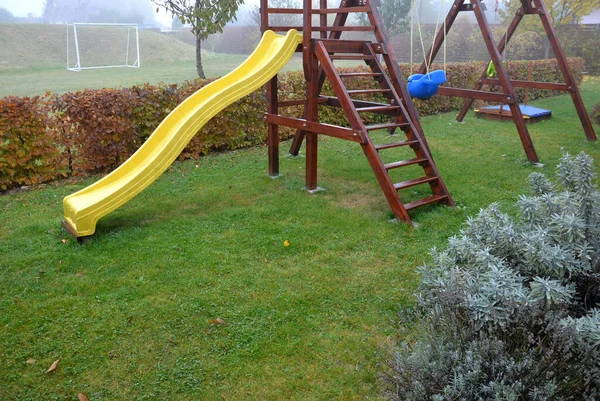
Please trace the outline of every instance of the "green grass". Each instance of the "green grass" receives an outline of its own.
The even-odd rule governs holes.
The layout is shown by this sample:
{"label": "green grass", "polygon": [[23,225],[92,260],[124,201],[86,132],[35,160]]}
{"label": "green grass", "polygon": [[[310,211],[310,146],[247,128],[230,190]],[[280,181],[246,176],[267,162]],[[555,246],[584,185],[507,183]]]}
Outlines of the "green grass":
{"label": "green grass", "polygon": [[[568,95],[534,103],[554,110],[553,119],[529,127],[543,167],[528,165],[513,124],[468,118],[466,124],[457,124],[452,113],[424,118],[423,125],[441,173],[457,204],[457,208],[429,207],[412,213],[418,229],[388,223],[390,210],[358,145],[326,137],[320,140],[319,184],[327,190],[312,196],[303,191],[304,158],[282,158],[282,178],[272,180],[266,176],[266,148],[261,147],[204,157],[200,160],[176,163],[147,190],[99,222],[97,235],[86,246],[67,239],[60,226],[62,198],[99,178],[56,183],[0,196],[0,254],[0,400],[73,400],[81,390],[92,400],[333,400],[379,399],[379,350],[394,338],[398,305],[412,304],[411,293],[418,283],[414,268],[428,260],[427,251],[434,246],[443,247],[448,237],[456,233],[466,217],[497,200],[505,210],[514,213],[513,202],[527,190],[527,175],[539,171],[551,175],[564,150],[574,153],[585,151],[600,165],[600,145],[586,141]],[[582,93],[588,107],[600,101],[600,79],[586,79]],[[45,371],[55,359],[61,359],[57,371],[46,375]],[[221,317],[226,325],[213,324]]]}
{"label": "green grass", "polygon": [[[66,70],[66,27],[61,25],[36,25],[0,24],[0,97],[12,95],[19,96],[36,96],[47,92],[60,93],[88,89],[125,87],[146,83],[156,84],[160,82],[175,83],[196,78],[195,47],[172,36],[149,31],[140,31],[140,50],[141,68],[118,68],[87,70],[75,72]],[[211,53],[203,50],[203,67],[207,77],[218,77],[224,75],[237,68],[249,55]],[[81,49],[90,49],[85,45],[86,41],[96,42],[109,41],[103,45],[105,49],[113,49],[113,56],[123,57],[125,52],[113,43],[122,40],[122,36],[114,32],[106,37],[106,31],[85,31],[86,35],[81,36]],[[82,62],[84,66],[105,64],[107,55],[87,51],[82,56]],[[301,56],[295,55],[283,71],[302,69]],[[343,66],[351,66],[356,64],[352,61],[339,63]],[[72,58],[71,65],[75,64]]]}
{"label": "green grass", "polygon": [[[50,25],[32,25],[0,24],[0,97],[11,95],[22,96],[34,96],[49,91],[56,93],[80,90],[86,88],[93,89],[107,87],[130,86],[136,84],[166,82],[179,82],[196,77],[195,56],[195,47],[173,37],[150,31],[140,31],[140,50],[141,68],[118,68],[91,70],[76,72],[66,70],[66,26]],[[248,56],[242,55],[219,54],[203,51],[205,73],[211,77],[224,75],[238,66]],[[106,62],[99,54],[83,53],[82,62],[84,66]],[[99,42],[106,32],[87,31],[89,37],[83,39]],[[120,51],[118,56],[123,56],[124,51]],[[111,48],[106,43],[105,48]]]}
{"label": "green grass", "polygon": [[[75,72],[69,71],[64,68],[43,68],[4,72],[0,72],[0,81],[4,81],[0,87],[0,97],[11,95],[24,96],[33,96],[42,94],[46,91],[61,93],[80,90],[86,88],[90,89],[127,87],[138,84],[149,83],[155,84],[160,82],[173,83],[196,78],[195,61],[183,61],[176,63],[158,63],[146,65],[142,59],[142,68],[117,68],[90,70]],[[221,54],[207,59],[205,69],[206,76],[221,76],[233,70],[244,60],[245,56]]]}

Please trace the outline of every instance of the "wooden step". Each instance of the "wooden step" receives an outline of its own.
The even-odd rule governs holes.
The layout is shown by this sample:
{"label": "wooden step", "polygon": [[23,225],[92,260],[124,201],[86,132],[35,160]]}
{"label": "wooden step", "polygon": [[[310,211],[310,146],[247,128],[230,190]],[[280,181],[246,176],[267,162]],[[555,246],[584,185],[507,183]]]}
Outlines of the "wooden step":
{"label": "wooden step", "polygon": [[390,143],[378,145],[374,145],[375,149],[378,151],[393,148],[399,147],[406,146],[420,143],[416,140],[405,140],[407,141],[403,141]]}
{"label": "wooden step", "polygon": [[[336,8],[326,9],[315,9],[311,10],[311,14],[318,14],[351,13],[357,13],[362,12],[371,13],[371,7],[363,7],[355,6],[353,7]],[[302,14],[303,9],[300,9],[301,12],[298,14]],[[268,9],[269,11],[272,9]]]}
{"label": "wooden step", "polygon": [[365,127],[367,131],[380,130],[384,129],[397,128],[406,127],[410,125],[409,123],[382,123],[384,124],[380,124],[370,125]]}
{"label": "wooden step", "polygon": [[431,196],[405,204],[404,203],[404,207],[407,211],[408,210],[414,209],[429,204],[446,200],[449,197],[446,195],[431,195]]}
{"label": "wooden step", "polygon": [[375,31],[375,26],[350,25],[352,26],[345,25],[343,26],[313,26],[311,29],[316,32],[371,32]]}
{"label": "wooden step", "polygon": [[382,73],[363,72],[359,72],[347,73],[339,72],[339,76],[343,78],[346,77],[379,77],[383,75]]}
{"label": "wooden step", "polygon": [[368,55],[360,54],[343,54],[337,55],[339,54],[334,54],[329,57],[333,60],[372,60],[374,56]]}
{"label": "wooden step", "polygon": [[394,184],[395,190],[399,190],[426,183],[433,181],[438,180],[438,177],[432,177],[427,176],[419,178],[410,180]]}
{"label": "wooden step", "polygon": [[370,94],[385,93],[389,93],[393,91],[390,89],[365,89],[363,90],[348,90],[347,93],[350,94]]}
{"label": "wooden step", "polygon": [[398,106],[394,106],[388,105],[390,106],[379,106],[369,107],[357,108],[356,110],[359,112],[374,112],[372,113],[391,111],[397,111],[401,108]]}
{"label": "wooden step", "polygon": [[410,159],[389,163],[384,165],[384,168],[389,171],[389,170],[402,167],[411,165],[424,162],[426,162],[429,160],[426,158],[412,158],[414,159]]}

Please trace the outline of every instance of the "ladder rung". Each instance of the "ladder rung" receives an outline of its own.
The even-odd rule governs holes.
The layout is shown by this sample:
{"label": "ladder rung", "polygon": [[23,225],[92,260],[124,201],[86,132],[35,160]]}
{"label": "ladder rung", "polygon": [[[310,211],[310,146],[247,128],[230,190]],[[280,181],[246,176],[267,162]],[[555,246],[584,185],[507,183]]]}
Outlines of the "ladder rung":
{"label": "ladder rung", "polygon": [[433,203],[443,201],[449,197],[446,195],[431,195],[431,196],[405,204],[404,205],[405,210],[409,210],[413,209]]}
{"label": "ladder rung", "polygon": [[344,13],[348,13],[369,12],[370,14],[371,10],[370,7],[346,7],[342,8],[320,9],[315,9],[311,10],[312,14],[323,14]]}
{"label": "ladder rung", "polygon": [[426,158],[412,158],[414,159],[409,159],[395,162],[386,164],[385,163],[384,168],[387,170],[389,170],[402,167],[411,165],[424,162],[426,162],[429,160]]}
{"label": "ladder rung", "polygon": [[410,187],[433,181],[438,180],[438,177],[434,177],[427,176],[419,178],[410,180],[394,184],[395,190],[399,190]]}
{"label": "ladder rung", "polygon": [[369,94],[384,93],[388,93],[393,91],[390,89],[365,89],[363,90],[348,90],[347,93],[350,94]]}
{"label": "ladder rung", "polygon": [[391,106],[379,106],[369,107],[357,108],[356,110],[359,112],[380,112],[391,111],[395,111],[399,110],[399,106],[393,106],[389,105]]}
{"label": "ladder rung", "polygon": [[[405,127],[411,125],[408,123],[387,123],[383,124],[379,124],[366,126],[367,131],[379,130],[392,128],[396,128]],[[416,142],[418,141],[413,141]]]}
{"label": "ladder rung", "polygon": [[352,32],[371,32],[375,31],[375,26],[313,26],[311,31],[322,32],[345,32],[343,31]]}
{"label": "ladder rung", "polygon": [[386,149],[393,148],[415,144],[419,144],[417,140],[406,140],[408,141],[403,141],[384,144],[374,146],[377,151],[383,150]]}
{"label": "ladder rung", "polygon": [[358,72],[359,73],[341,73],[340,71],[339,76],[342,77],[369,77],[367,76],[374,77],[381,76],[384,74],[380,73]]}
{"label": "ladder rung", "polygon": [[332,55],[329,57],[333,60],[372,60],[374,56],[368,55],[357,55],[353,54],[349,55],[347,54],[343,54],[345,55]]}

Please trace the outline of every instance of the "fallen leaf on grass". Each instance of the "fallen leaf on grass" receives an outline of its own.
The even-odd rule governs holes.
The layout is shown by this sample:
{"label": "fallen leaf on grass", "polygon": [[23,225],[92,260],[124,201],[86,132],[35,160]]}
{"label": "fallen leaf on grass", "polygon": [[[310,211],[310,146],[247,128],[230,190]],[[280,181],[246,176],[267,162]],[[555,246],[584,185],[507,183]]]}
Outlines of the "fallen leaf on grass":
{"label": "fallen leaf on grass", "polygon": [[60,241],[64,244],[68,243],[70,241],[67,239],[63,239]]}
{"label": "fallen leaf on grass", "polygon": [[26,363],[29,364],[34,364],[36,361],[36,359],[30,358],[28,359],[27,359]]}
{"label": "fallen leaf on grass", "polygon": [[77,397],[79,401],[89,401],[89,400],[85,394],[81,392],[77,394]]}
{"label": "fallen leaf on grass", "polygon": [[283,244],[285,246],[283,247],[288,247],[290,246],[290,242],[289,240],[285,240]]}
{"label": "fallen leaf on grass", "polygon": [[54,361],[48,369],[46,373],[50,373],[56,370],[60,359],[56,359],[58,360]]}
{"label": "fallen leaf on grass", "polygon": [[213,319],[209,321],[210,324],[217,325],[224,325],[226,324],[225,320],[219,317],[220,318]]}

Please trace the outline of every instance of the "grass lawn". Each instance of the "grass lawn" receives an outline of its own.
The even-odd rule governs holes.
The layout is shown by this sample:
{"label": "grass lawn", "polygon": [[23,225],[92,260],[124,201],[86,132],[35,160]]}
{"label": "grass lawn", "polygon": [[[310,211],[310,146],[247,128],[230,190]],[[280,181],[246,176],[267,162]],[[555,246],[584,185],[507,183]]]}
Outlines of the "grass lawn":
{"label": "grass lawn", "polygon": [[[175,63],[157,63],[144,64],[142,59],[142,68],[115,68],[91,70],[84,70],[80,72],[69,71],[64,68],[53,67],[49,68],[35,68],[5,71],[0,73],[0,97],[11,95],[26,96],[34,96],[49,91],[56,93],[61,93],[79,90],[83,88],[94,89],[109,87],[128,87],[136,84],[165,82],[170,83],[179,82],[196,78],[195,61],[186,60]],[[231,71],[243,62],[247,56],[241,55],[211,54],[205,62],[205,72],[209,77],[221,76]]]}
{"label": "grass lawn", "polygon": [[[0,97],[12,95],[21,96],[33,96],[42,94],[48,91],[55,93],[61,93],[80,90],[86,88],[91,89],[125,87],[146,83],[156,84],[160,82],[175,83],[193,79],[197,77],[195,60],[183,60],[176,63],[165,61],[156,61],[145,63],[143,58],[141,68],[116,68],[85,70],[78,72],[69,71],[64,67],[39,67],[0,71]],[[239,66],[249,55],[242,55],[211,53],[207,52],[203,59],[203,67],[207,77],[220,77],[230,72]],[[301,55],[295,55],[283,71],[302,69]],[[352,61],[337,64],[347,66],[358,65]]]}
{"label": "grass lawn", "polygon": [[[412,304],[411,293],[418,284],[414,269],[428,259],[429,248],[443,245],[467,217],[496,200],[510,213],[519,194],[527,192],[527,176],[534,171],[551,175],[564,150],[571,153],[588,152],[600,171],[600,145],[586,141],[569,96],[534,101],[535,106],[553,109],[553,119],[529,127],[543,167],[528,165],[513,123],[490,122],[469,116],[464,124],[455,123],[453,113],[423,118],[423,125],[441,173],[456,202],[457,208],[431,207],[413,212],[418,229],[388,223],[391,213],[358,144],[322,137],[320,143],[320,185],[327,190],[312,196],[303,191],[304,158],[282,158],[282,178],[273,180],[266,176],[266,148],[261,147],[204,157],[200,160],[176,163],[146,191],[99,222],[97,235],[88,245],[78,245],[61,231],[62,198],[99,178],[62,182],[0,196],[0,254],[0,400],[73,400],[81,390],[92,400],[349,400],[380,399],[378,353],[395,335],[397,306]],[[581,92],[589,108],[600,101],[600,78],[587,78]],[[59,358],[58,369],[52,373],[44,373]]]}
{"label": "grass lawn", "polygon": [[[156,84],[160,82],[175,83],[196,78],[195,47],[170,36],[144,30],[140,31],[141,68],[117,68],[86,70],[75,72],[66,70],[66,28],[62,25],[0,24],[0,97],[12,95],[21,96],[33,96],[40,95],[48,91],[59,93],[89,89],[125,87],[146,83]],[[207,77],[217,77],[225,75],[239,66],[249,56],[238,54],[222,54],[203,50],[203,66]],[[83,66],[109,64],[112,58],[103,58],[103,52],[90,54],[85,52],[82,57]],[[302,68],[301,54],[293,57],[284,70],[298,70]],[[102,40],[101,32],[88,32],[94,40]],[[345,61],[339,65],[352,66],[358,63],[351,61]]]}

